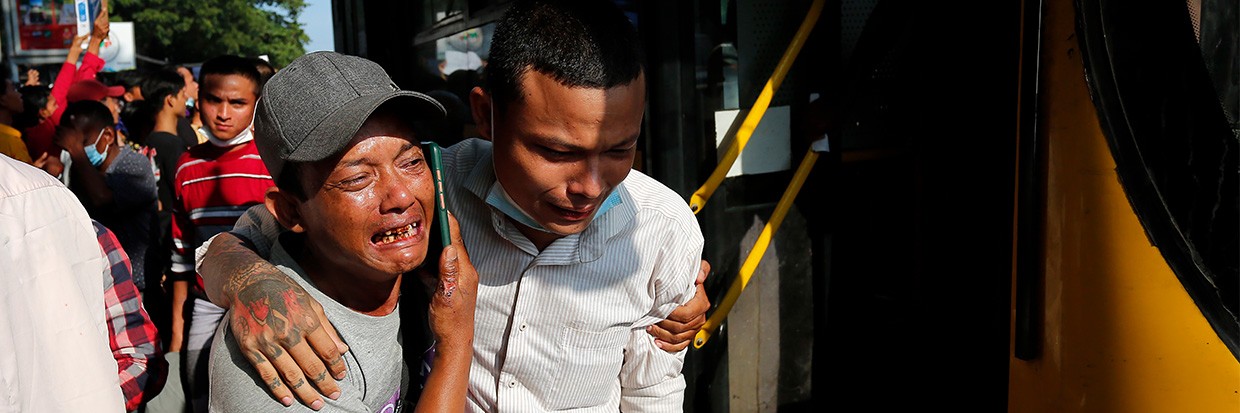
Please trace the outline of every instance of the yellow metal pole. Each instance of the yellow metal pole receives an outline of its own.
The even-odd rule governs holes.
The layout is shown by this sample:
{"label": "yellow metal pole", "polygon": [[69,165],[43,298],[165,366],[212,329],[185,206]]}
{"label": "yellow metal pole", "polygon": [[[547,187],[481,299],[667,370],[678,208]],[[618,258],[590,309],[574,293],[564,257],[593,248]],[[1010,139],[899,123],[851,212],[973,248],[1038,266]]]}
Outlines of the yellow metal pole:
{"label": "yellow metal pole", "polygon": [[768,81],[738,130],[735,139],[731,142],[722,159],[708,179],[690,198],[690,208],[695,214],[701,211],[708,200],[724,179],[763,117],[775,92],[779,87],[813,28],[823,8],[825,0],[814,0],[809,11]]}
{"label": "yellow metal pole", "polygon": [[773,213],[740,269],[739,275],[735,278],[723,300],[696,335],[694,342],[695,348],[701,348],[712,336],[714,331],[723,321],[748,283],[770,243],[774,234],[778,229],[809,174],[818,156],[817,152],[809,150],[806,154],[791,181],[777,205]]}

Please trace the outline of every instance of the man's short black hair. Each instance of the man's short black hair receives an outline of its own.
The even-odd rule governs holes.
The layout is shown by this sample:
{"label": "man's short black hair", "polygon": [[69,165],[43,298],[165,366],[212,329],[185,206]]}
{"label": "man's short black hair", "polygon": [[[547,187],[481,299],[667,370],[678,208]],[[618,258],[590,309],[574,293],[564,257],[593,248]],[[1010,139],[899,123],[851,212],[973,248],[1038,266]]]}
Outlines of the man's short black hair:
{"label": "man's short black hair", "polygon": [[[45,85],[23,85],[17,88],[20,94],[23,105],[23,111],[14,121],[14,126],[20,130],[34,126],[42,121],[39,112],[45,108],[51,95],[51,91],[49,87]],[[64,102],[56,102],[59,104],[64,104]]]}
{"label": "man's short black hair", "polygon": [[96,131],[106,127],[115,127],[114,119],[111,111],[106,105],[101,102],[93,100],[81,100],[69,104],[63,113],[61,121],[62,125],[68,126],[84,132]]}
{"label": "man's short black hair", "polygon": [[134,103],[132,111],[127,110],[122,115],[122,119],[129,131],[129,138],[140,144],[147,144],[146,138],[153,130],[156,118],[163,109],[165,97],[176,95],[185,88],[185,82],[183,77],[173,69],[160,68],[147,73],[143,86],[143,100]]}
{"label": "man's short black hair", "polygon": [[498,23],[492,39],[488,63],[484,71],[485,84],[498,110],[504,109],[505,104],[521,97],[520,82],[523,75],[531,70],[547,75],[566,86],[599,89],[607,89],[628,84],[638,78],[643,69],[643,56],[640,40],[633,25],[619,8],[610,0],[516,0]]}
{"label": "man's short black hair", "polygon": [[108,86],[115,86],[119,84],[118,77],[118,72],[101,72],[96,74],[96,79],[102,83]]}
{"label": "man's short black hair", "polygon": [[253,60],[235,55],[221,55],[205,61],[200,68],[198,82],[200,85],[205,86],[204,80],[209,76],[214,75],[238,75],[246,78],[252,81],[256,85],[255,92],[255,96],[261,96],[262,87],[264,83],[260,74],[253,62]]}
{"label": "man's short black hair", "polygon": [[122,71],[116,72],[112,85],[119,85],[124,87],[127,91],[136,86],[141,87],[144,85],[142,84],[146,77],[146,73],[136,69],[129,69]]}
{"label": "man's short black hair", "polygon": [[163,106],[163,100],[169,96],[175,95],[185,88],[185,81],[183,77],[173,69],[160,69],[149,72],[143,86],[143,93],[144,99],[149,100],[160,106]]}

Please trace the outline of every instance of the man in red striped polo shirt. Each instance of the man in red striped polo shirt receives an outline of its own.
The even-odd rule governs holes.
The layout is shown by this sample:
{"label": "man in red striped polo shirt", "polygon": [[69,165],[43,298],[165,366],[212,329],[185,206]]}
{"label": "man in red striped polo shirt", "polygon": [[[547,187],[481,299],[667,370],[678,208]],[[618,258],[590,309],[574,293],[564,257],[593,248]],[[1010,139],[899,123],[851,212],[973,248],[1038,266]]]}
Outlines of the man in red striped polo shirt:
{"label": "man in red striped polo shirt", "polygon": [[261,77],[251,61],[238,56],[224,55],[204,62],[200,70],[198,106],[203,125],[200,131],[208,141],[191,147],[179,160],[174,183],[176,198],[173,206],[171,282],[172,337],[169,344],[169,352],[182,352],[184,377],[194,412],[206,412],[207,376],[206,360],[215,330],[225,311],[207,300],[201,279],[194,270],[195,249],[215,234],[229,230],[249,206],[263,204],[266,192],[274,183],[257,150],[252,135],[252,122],[255,105],[263,87]]}

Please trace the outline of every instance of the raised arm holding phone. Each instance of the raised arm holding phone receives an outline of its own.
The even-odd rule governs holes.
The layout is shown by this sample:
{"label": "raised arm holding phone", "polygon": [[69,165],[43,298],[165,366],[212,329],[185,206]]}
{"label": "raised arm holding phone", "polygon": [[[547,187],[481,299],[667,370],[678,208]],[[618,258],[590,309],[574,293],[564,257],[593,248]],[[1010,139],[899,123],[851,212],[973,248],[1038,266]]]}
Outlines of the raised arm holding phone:
{"label": "raised arm holding phone", "polygon": [[[72,85],[79,80],[94,79],[96,74],[103,68],[106,62],[98,57],[99,46],[107,38],[110,28],[105,0],[102,11],[96,18],[90,32],[77,36],[72,40],[65,59],[52,84],[50,92],[47,96],[44,108],[36,113],[28,113],[24,115],[38,120],[26,122],[27,126],[23,132],[23,137],[26,141],[31,159],[40,159],[46,153],[53,157],[59,157],[61,151],[52,143],[56,130],[68,101]],[[85,42],[89,42],[85,50],[85,56],[81,45]],[[81,66],[77,64],[81,57]]]}

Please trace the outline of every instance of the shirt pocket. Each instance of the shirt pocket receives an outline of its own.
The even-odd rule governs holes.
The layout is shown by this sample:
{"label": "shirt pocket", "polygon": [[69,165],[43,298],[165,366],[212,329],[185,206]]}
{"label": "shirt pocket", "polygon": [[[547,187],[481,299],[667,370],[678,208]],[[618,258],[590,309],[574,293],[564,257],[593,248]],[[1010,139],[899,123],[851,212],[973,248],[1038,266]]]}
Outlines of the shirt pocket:
{"label": "shirt pocket", "polygon": [[618,381],[624,358],[624,351],[630,332],[627,327],[613,327],[601,332],[587,331],[574,328],[567,328],[560,338],[560,350],[555,367],[550,371],[555,383],[545,400],[551,410],[560,410],[596,406],[608,401],[614,392],[618,391]]}

